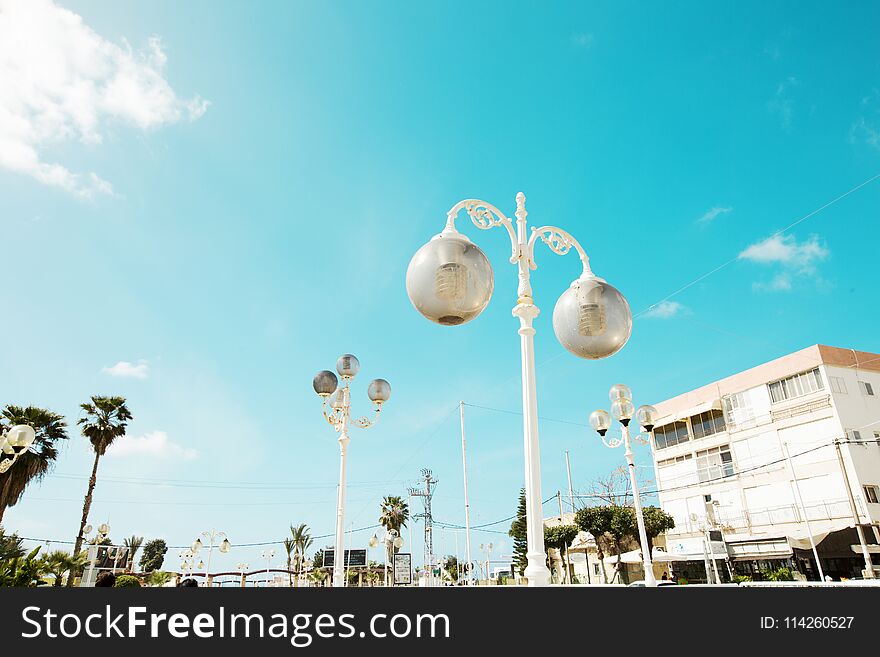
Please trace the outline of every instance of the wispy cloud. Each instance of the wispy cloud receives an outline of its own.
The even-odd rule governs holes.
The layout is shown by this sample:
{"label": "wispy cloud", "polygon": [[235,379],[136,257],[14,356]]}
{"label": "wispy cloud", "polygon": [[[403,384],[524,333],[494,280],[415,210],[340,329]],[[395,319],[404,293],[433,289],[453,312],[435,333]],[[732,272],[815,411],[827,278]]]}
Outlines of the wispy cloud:
{"label": "wispy cloud", "polygon": [[150,38],[147,51],[136,51],[124,40],[119,44],[106,40],[84,23],[82,17],[48,0],[0,0],[0,107],[0,167],[29,176],[44,184],[60,188],[82,198],[113,194],[112,184],[95,172],[76,172],[59,163],[45,161],[43,151],[60,143],[76,140],[83,144],[96,145],[101,143],[105,126],[111,122],[127,123],[141,130],[153,129],[187,118],[194,121],[205,112],[208,102],[196,96],[188,100],[179,98],[162,74],[167,61],[159,37]]}
{"label": "wispy cloud", "polygon": [[182,460],[186,461],[195,459],[198,455],[197,450],[184,447],[171,441],[165,431],[153,431],[137,437],[124,436],[113,443],[107,451],[108,456],[121,457],[149,457],[164,460]]}
{"label": "wispy cloud", "polygon": [[733,207],[726,207],[716,206],[705,212],[697,221],[697,224],[706,225],[714,221],[718,217],[722,215],[727,214],[733,211]]}
{"label": "wispy cloud", "polygon": [[773,235],[744,249],[739,255],[739,259],[764,265],[775,266],[780,269],[769,282],[756,282],[752,287],[757,290],[770,291],[787,291],[792,289],[794,277],[817,277],[817,263],[826,259],[830,254],[829,249],[819,241],[818,236],[814,235],[805,241],[799,243],[793,235]]}
{"label": "wispy cloud", "polygon": [[874,148],[880,150],[880,116],[880,90],[875,88],[870,95],[864,97],[861,102],[861,106],[868,116],[862,115],[851,125],[850,132],[850,142],[854,143],[858,141],[863,141]]}
{"label": "wispy cloud", "polygon": [[685,306],[678,302],[674,301],[663,301],[651,307],[643,316],[647,318],[664,319],[669,319],[682,314],[685,310]]}
{"label": "wispy cloud", "polygon": [[593,45],[594,41],[594,35],[591,33],[577,33],[571,36],[571,43],[576,46],[580,48],[589,48]]}
{"label": "wispy cloud", "polygon": [[146,379],[149,373],[149,365],[146,360],[140,359],[137,364],[126,361],[120,361],[112,366],[102,368],[102,372],[118,378],[129,378]]}
{"label": "wispy cloud", "polygon": [[784,130],[791,129],[794,112],[794,104],[790,94],[791,89],[799,84],[797,77],[789,76],[785,79],[777,84],[774,95],[767,103],[768,109],[771,113],[777,115]]}

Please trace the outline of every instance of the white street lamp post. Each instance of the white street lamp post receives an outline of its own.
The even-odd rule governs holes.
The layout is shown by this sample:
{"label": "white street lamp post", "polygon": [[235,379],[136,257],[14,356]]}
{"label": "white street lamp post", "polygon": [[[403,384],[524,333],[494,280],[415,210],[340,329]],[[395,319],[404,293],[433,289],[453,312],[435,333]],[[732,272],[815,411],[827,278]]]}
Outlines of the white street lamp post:
{"label": "white street lamp post", "polygon": [[541,226],[528,235],[524,193],[516,196],[516,225],[493,205],[481,200],[470,199],[459,202],[448,211],[445,229],[419,249],[410,262],[406,276],[407,293],[415,308],[430,321],[447,326],[463,324],[477,317],[487,306],[494,288],[494,276],[491,265],[481,249],[455,228],[455,217],[464,209],[476,227],[484,230],[500,226],[506,229],[511,242],[511,263],[518,266],[517,300],[512,312],[519,320],[521,354],[527,529],[527,566],[524,572],[531,587],[549,584],[550,572],[545,564],[534,352],[534,320],[540,312],[532,297],[530,271],[536,269],[534,247],[538,238],[557,254],[564,255],[573,248],[581,258],[583,272],[558,299],[553,314],[553,325],[558,340],[569,351],[584,359],[600,359],[612,355],[624,346],[631,334],[632,318],[628,303],[616,289],[591,271],[588,257],[576,239],[567,232],[555,226]]}
{"label": "white street lamp post", "polygon": [[[358,359],[353,354],[345,354],[337,360],[336,367],[343,383],[341,388],[337,388],[338,380],[333,372],[326,370],[320,372],[314,377],[313,384],[314,390],[322,399],[322,409],[324,417],[340,435],[338,440],[340,447],[340,470],[338,490],[335,545],[334,552],[333,587],[345,587],[344,556],[344,521],[345,507],[347,450],[350,440],[348,431],[350,423],[362,428],[369,428],[378,421],[382,406],[390,397],[391,391],[390,385],[385,379],[374,379],[368,387],[368,397],[375,405],[375,415],[372,421],[365,417],[355,418],[351,416],[350,382],[358,372],[360,367]],[[328,397],[331,410],[328,415],[327,410]]]}
{"label": "white street lamp post", "polygon": [[0,462],[0,474],[7,472],[14,464],[22,454],[28,451],[35,439],[36,435],[33,427],[23,424],[10,427],[7,431],[0,433],[0,452],[2,455]]}
{"label": "white street lamp post", "polygon": [[264,550],[261,556],[267,561],[266,574],[267,578],[266,583],[266,587],[270,586],[269,585],[269,575],[271,560],[275,557],[275,552],[274,548],[269,550]]}
{"label": "white street lamp post", "polygon": [[490,585],[491,581],[490,571],[491,557],[491,552],[493,548],[493,543],[489,543],[485,545],[483,544],[480,545],[480,550],[484,553],[486,557],[485,564],[485,573],[487,585]]}
{"label": "white street lamp post", "polygon": [[639,434],[633,438],[644,445],[650,441],[650,433],[654,426],[657,411],[653,406],[645,405],[635,411],[632,402],[632,393],[628,387],[621,384],[613,385],[609,393],[612,404],[612,415],[621,424],[622,439],[611,438],[606,441],[605,435],[611,424],[609,414],[603,410],[596,410],[590,415],[589,422],[601,437],[604,444],[610,448],[616,448],[623,444],[629,472],[643,560],[645,585],[652,587],[657,586],[652,563],[650,545],[647,537],[637,481],[629,427],[630,422],[635,414],[638,423],[645,429],[645,434]]}
{"label": "white street lamp post", "polygon": [[[393,555],[393,549],[399,549],[403,547],[404,543],[403,539],[396,529],[386,530],[386,532],[381,540],[384,544],[384,563],[385,567],[384,571],[384,582],[386,587],[393,584],[394,579],[393,576],[389,578],[389,560],[393,567],[393,557],[389,558],[389,555]],[[375,533],[368,543],[369,547],[376,548],[380,540]]]}
{"label": "white street lamp post", "polygon": [[[212,554],[216,539],[222,539],[218,547],[219,551],[224,554],[229,552],[231,548],[231,544],[224,532],[212,529],[201,532],[201,537],[204,537],[208,542],[208,560],[206,565],[201,560],[198,565],[198,569],[204,569],[205,573],[205,586],[211,586],[209,579],[209,573],[211,565]],[[203,545],[201,538],[197,538],[190,549],[194,557],[199,552]]]}

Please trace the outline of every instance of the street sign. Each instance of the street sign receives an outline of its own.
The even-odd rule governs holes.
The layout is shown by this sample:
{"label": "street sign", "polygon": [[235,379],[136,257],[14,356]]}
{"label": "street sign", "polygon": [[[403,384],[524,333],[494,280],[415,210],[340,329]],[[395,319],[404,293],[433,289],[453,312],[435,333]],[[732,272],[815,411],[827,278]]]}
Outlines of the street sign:
{"label": "street sign", "polygon": [[[343,565],[346,567],[365,567],[367,564],[367,553],[366,549],[346,549],[344,552],[344,561]],[[335,562],[334,557],[335,550],[331,548],[324,550],[324,567],[333,567]]]}
{"label": "street sign", "polygon": [[393,572],[394,583],[408,585],[412,583],[411,553],[398,553],[394,555]]}

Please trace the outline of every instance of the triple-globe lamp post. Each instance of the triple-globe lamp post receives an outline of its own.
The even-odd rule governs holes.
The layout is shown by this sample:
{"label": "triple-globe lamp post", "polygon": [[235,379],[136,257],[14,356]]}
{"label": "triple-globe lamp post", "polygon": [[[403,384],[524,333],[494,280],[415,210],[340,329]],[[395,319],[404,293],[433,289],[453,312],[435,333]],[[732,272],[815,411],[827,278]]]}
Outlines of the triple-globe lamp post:
{"label": "triple-globe lamp post", "polygon": [[[381,540],[384,544],[384,578],[385,586],[393,585],[394,581],[393,571],[393,560],[394,550],[402,548],[404,544],[404,540],[396,529],[387,530]],[[368,542],[369,547],[374,548],[378,546],[380,540],[377,534],[374,534]],[[392,570],[390,578],[389,576],[389,565]]]}
{"label": "triple-globe lamp post", "polygon": [[582,273],[559,298],[553,311],[553,327],[558,340],[570,352],[579,357],[592,360],[610,357],[626,344],[632,330],[632,316],[628,303],[618,290],[593,273],[584,249],[570,233],[556,226],[546,225],[527,231],[525,196],[520,192],[516,197],[515,223],[494,206],[484,201],[473,199],[460,201],[448,211],[445,229],[417,251],[410,262],[406,276],[407,293],[415,308],[429,320],[444,326],[460,325],[477,317],[489,303],[494,287],[494,276],[491,264],[481,249],[456,229],[455,219],[463,209],[477,228],[485,230],[501,226],[507,231],[511,244],[511,261],[518,269],[517,297],[512,312],[519,321],[521,356],[527,528],[527,566],[524,573],[530,586],[549,585],[550,572],[545,563],[541,490],[533,322],[540,312],[533,299],[529,273],[536,268],[534,246],[539,239],[557,254],[564,255],[574,248],[582,263]]}
{"label": "triple-globe lamp post", "polygon": [[225,532],[212,529],[201,532],[201,537],[198,537],[191,546],[191,551],[194,558],[203,547],[202,536],[208,541],[208,560],[206,565],[201,560],[196,568],[205,570],[205,585],[210,587],[209,577],[212,554],[215,543],[218,539],[222,539],[219,543],[218,548],[220,552],[224,554],[229,552],[231,548],[231,544]]}
{"label": "triple-globe lamp post", "polygon": [[[340,435],[338,440],[340,448],[340,468],[337,504],[333,575],[333,587],[344,587],[346,583],[344,564],[344,524],[346,489],[347,448],[350,441],[349,428],[351,424],[361,428],[371,427],[378,421],[382,406],[390,397],[391,391],[390,383],[383,379],[375,379],[369,384],[367,392],[369,398],[375,405],[375,417],[371,420],[366,417],[351,417],[350,383],[361,367],[358,360],[353,354],[344,354],[337,360],[336,369],[342,380],[341,388],[336,374],[328,370],[321,371],[314,377],[313,384],[314,390],[322,399],[322,411],[325,418]],[[330,412],[326,411],[329,403]]]}
{"label": "triple-globe lamp post", "polygon": [[[633,439],[641,444],[650,444],[650,433],[653,429],[657,415],[656,407],[644,405],[635,410],[632,401],[632,394],[628,385],[616,384],[610,388],[609,396],[611,403],[611,415],[605,409],[593,411],[589,418],[590,425],[597,431],[606,447],[615,448],[623,445],[629,473],[643,561],[645,586],[658,586],[653,571],[650,545],[647,535],[637,481],[632,444]],[[621,426],[621,438],[605,437],[611,426],[611,416],[618,421]],[[631,437],[629,426],[634,416],[644,432]]]}

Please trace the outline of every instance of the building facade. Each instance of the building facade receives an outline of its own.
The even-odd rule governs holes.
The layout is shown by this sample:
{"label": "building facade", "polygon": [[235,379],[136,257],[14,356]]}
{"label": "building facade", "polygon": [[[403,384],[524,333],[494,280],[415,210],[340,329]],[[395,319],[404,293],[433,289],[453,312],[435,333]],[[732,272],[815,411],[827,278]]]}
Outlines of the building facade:
{"label": "building facade", "polygon": [[811,547],[816,546],[824,575],[837,579],[866,576],[866,559],[872,559],[875,573],[880,573],[880,354],[815,345],[656,404],[659,415],[653,434],[652,449],[660,505],[675,518],[676,528],[666,535],[667,551],[688,560],[676,563],[676,573],[692,581],[704,581],[711,558],[724,581],[736,574],[764,578],[768,572],[785,565],[807,580],[820,578]]}

